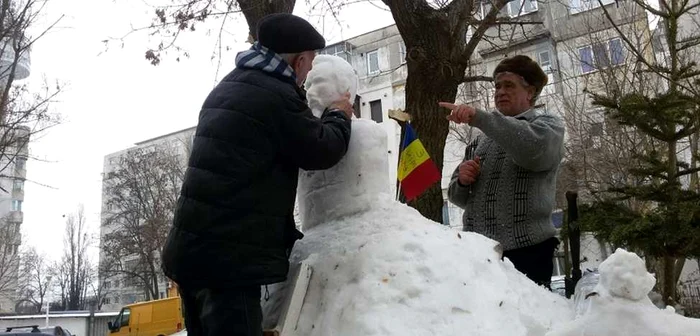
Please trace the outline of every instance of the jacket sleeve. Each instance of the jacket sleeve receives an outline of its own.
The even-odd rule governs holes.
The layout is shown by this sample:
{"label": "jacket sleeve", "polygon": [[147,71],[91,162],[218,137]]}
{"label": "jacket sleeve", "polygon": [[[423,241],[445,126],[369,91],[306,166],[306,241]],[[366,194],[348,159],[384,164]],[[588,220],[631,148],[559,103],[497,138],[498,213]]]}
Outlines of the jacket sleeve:
{"label": "jacket sleeve", "polygon": [[[459,169],[458,165],[452,175],[448,190],[448,199],[454,204],[463,209],[465,209],[468,202],[471,197],[471,186],[465,186],[458,182]],[[467,147],[465,151],[465,159],[461,162],[465,162],[474,159],[476,149],[479,141],[479,137],[476,137]]]}
{"label": "jacket sleeve", "polygon": [[283,111],[279,125],[282,155],[297,166],[305,170],[320,170],[327,169],[337,164],[347,151],[351,132],[351,121],[343,111],[334,109],[325,111],[321,118],[315,117],[307,106],[306,108],[300,111]]}
{"label": "jacket sleeve", "polygon": [[565,129],[562,121],[557,117],[550,115],[542,115],[530,121],[505,116],[498,112],[487,112],[478,109],[473,124],[487,136],[501,146],[513,159],[518,166],[533,171],[542,171],[551,169],[559,164],[563,157],[563,140]]}

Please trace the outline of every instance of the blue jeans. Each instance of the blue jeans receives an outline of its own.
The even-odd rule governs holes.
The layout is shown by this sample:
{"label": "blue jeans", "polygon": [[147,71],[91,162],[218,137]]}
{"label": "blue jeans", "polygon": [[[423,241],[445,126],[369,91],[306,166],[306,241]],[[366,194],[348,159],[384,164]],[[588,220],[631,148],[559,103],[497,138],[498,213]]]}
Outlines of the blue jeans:
{"label": "blue jeans", "polygon": [[262,312],[260,303],[261,291],[259,286],[251,286],[249,287],[241,287],[221,289],[197,288],[199,289],[180,288],[180,293],[183,304],[183,313],[188,336],[262,336]]}

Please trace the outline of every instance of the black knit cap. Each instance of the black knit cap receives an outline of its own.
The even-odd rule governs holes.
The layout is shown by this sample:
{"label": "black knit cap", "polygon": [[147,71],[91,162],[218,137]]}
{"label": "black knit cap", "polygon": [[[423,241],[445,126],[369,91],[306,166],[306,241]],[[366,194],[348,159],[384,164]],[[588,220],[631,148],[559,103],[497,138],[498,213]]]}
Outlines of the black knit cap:
{"label": "black knit cap", "polygon": [[308,51],[323,49],[326,44],[324,37],[308,22],[301,18],[291,14],[281,13],[276,13],[264,17],[259,21],[257,29],[257,39],[260,44],[279,54],[288,53],[298,53]]}
{"label": "black knit cap", "polygon": [[548,82],[548,78],[547,76],[539,65],[529,57],[524,55],[518,55],[502,60],[495,69],[493,73],[494,80],[498,73],[509,72],[522,76],[525,81],[536,88],[537,95]]}

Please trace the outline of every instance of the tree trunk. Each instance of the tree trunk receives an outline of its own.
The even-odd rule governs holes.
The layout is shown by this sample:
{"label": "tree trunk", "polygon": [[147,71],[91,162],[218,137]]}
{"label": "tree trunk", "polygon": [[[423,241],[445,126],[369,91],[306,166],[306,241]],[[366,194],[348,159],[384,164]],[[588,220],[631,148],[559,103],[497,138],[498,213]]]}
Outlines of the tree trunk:
{"label": "tree trunk", "polygon": [[[450,111],[438,106],[438,101],[454,102],[459,84],[463,81],[469,58],[464,56],[464,39],[455,39],[455,28],[460,32],[463,28],[465,37],[466,27],[452,27],[451,17],[448,15],[428,14],[424,12],[433,10],[423,2],[405,1],[383,1],[390,7],[395,21],[407,48],[407,60],[408,73],[406,84],[406,112],[411,114],[411,124],[426,150],[441,171],[442,169],[445,143],[449,130],[449,124],[445,117]],[[424,216],[434,221],[442,223],[443,196],[440,182],[438,182],[410,204]]]}
{"label": "tree trunk", "polygon": [[249,27],[249,33],[250,37],[253,41],[257,39],[257,25],[260,19],[267,15],[275,13],[292,13],[296,0],[267,0],[263,1],[259,0],[238,0],[238,3],[245,17]]}
{"label": "tree trunk", "polygon": [[665,305],[671,305],[675,304],[675,284],[674,279],[675,271],[674,273],[675,265],[675,258],[668,256],[663,256],[663,281],[662,294]]}

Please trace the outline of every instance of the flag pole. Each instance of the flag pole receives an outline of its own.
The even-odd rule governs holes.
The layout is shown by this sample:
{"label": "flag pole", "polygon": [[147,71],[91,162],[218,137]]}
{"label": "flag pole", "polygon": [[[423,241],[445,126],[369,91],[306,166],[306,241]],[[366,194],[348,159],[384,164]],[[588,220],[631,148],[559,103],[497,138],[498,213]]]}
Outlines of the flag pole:
{"label": "flag pole", "polygon": [[[399,150],[399,155],[397,163],[400,162],[403,143],[405,140],[406,133],[405,130],[405,125],[410,122],[411,116],[407,113],[401,109],[389,109],[388,114],[389,118],[395,120],[399,125],[401,129],[400,135]],[[400,202],[401,188],[401,181],[399,181],[397,175],[396,194],[396,200]],[[397,164],[397,169],[399,165]]]}

